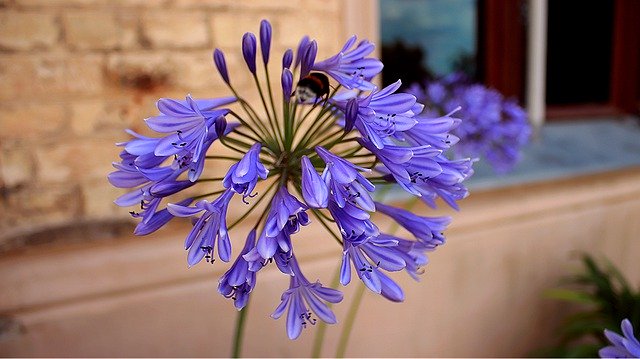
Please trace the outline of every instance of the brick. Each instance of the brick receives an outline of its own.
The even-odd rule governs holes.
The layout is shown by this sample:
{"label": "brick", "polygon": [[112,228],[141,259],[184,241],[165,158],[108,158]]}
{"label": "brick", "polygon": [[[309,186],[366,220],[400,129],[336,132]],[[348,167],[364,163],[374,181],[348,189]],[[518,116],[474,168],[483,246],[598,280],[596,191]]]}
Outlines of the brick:
{"label": "brick", "polygon": [[22,186],[32,181],[34,170],[33,160],[31,156],[30,150],[24,146],[5,146],[0,153],[0,181],[5,187],[10,189],[15,187]]}
{"label": "brick", "polygon": [[58,40],[60,31],[54,15],[49,13],[19,12],[8,11],[0,13],[0,48],[15,50],[27,50],[41,48],[48,48],[54,45]]}
{"label": "brick", "polygon": [[342,38],[335,18],[324,16],[321,17],[317,16],[305,17],[297,13],[279,17],[274,23],[274,41],[283,46],[292,48],[295,50],[301,38],[306,35],[313,39],[315,39],[318,45],[318,55],[317,60],[321,60],[327,57],[334,55],[343,45],[347,38]]}
{"label": "brick", "polygon": [[113,13],[107,11],[99,12],[88,11],[84,12],[74,12],[65,14],[64,17],[66,44],[73,49],[83,49],[106,50],[120,47],[122,38],[120,28]]}
{"label": "brick", "polygon": [[9,201],[10,208],[17,212],[17,217],[16,222],[34,227],[47,223],[70,221],[77,219],[82,210],[81,193],[78,186],[70,184],[63,184],[59,185],[53,185],[29,187],[22,188],[19,192],[14,193],[10,196]]}
{"label": "brick", "polygon": [[214,46],[229,49],[233,48],[239,50],[241,45],[243,35],[248,31],[258,35],[261,17],[246,12],[244,13],[239,13],[232,16],[228,13],[221,13],[213,15],[210,23]]}
{"label": "brick", "polygon": [[189,92],[199,89],[204,89],[208,88],[222,90],[227,88],[218,73],[213,63],[211,51],[201,51],[192,53],[179,53],[171,54],[171,61],[176,64],[175,71],[175,82],[176,86],[185,89]]}
{"label": "brick", "polygon": [[136,48],[140,46],[140,42],[139,35],[140,31],[139,16],[140,16],[137,12],[128,11],[122,12],[117,15],[121,33],[120,44],[121,48],[125,49],[129,49]]}
{"label": "brick", "polygon": [[20,99],[45,95],[50,99],[63,94],[82,94],[87,95],[99,93],[103,88],[103,61],[100,55],[88,55],[69,57],[59,54],[38,54],[25,56],[17,55],[0,55],[0,99]]}
{"label": "brick", "polygon": [[88,139],[82,140],[69,141],[52,146],[41,146],[36,149],[37,173],[37,177],[40,183],[71,183],[101,179],[105,179],[108,173],[112,171],[111,161],[112,162],[118,159],[118,154],[121,149],[116,147],[113,140],[107,140]]}
{"label": "brick", "polygon": [[144,91],[150,91],[171,84],[175,73],[175,64],[169,61],[168,56],[166,53],[146,51],[148,52],[141,52],[118,54],[113,54],[108,57],[107,61],[106,70],[107,76],[113,85],[130,89]]}
{"label": "brick", "polygon": [[17,5],[21,7],[70,7],[99,6],[107,4],[111,0],[14,0]]}
{"label": "brick", "polygon": [[142,21],[145,40],[149,42],[150,46],[156,48],[188,48],[207,47],[209,43],[209,35],[205,18],[202,14],[187,12],[183,13],[179,12],[153,12],[145,15]]}
{"label": "brick", "polygon": [[0,138],[4,141],[16,141],[27,139],[43,139],[59,133],[63,130],[67,119],[67,113],[63,105],[59,103],[44,103],[43,102],[26,104],[18,103],[4,104],[0,105]]}

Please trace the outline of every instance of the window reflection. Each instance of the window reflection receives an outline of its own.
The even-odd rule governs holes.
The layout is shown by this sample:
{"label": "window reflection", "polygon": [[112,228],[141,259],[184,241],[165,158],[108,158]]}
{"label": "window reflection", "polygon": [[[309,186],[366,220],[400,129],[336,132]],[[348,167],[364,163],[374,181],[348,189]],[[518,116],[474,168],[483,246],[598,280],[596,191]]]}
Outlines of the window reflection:
{"label": "window reflection", "polygon": [[380,0],[382,55],[385,66],[383,74],[383,83],[388,84],[401,78],[404,84],[419,82],[456,71],[462,71],[472,78],[476,79],[477,31],[477,0]]}

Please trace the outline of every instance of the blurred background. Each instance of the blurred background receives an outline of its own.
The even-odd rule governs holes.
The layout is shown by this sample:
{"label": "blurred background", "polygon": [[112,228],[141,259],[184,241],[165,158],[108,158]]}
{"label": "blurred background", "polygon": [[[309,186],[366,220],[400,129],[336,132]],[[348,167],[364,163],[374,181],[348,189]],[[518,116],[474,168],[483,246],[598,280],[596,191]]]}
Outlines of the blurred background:
{"label": "blurred background", "polygon": [[[0,319],[0,356],[229,356],[235,311],[229,302],[216,293],[216,277],[226,269],[221,266],[187,268],[181,244],[190,224],[179,221],[149,237],[133,237],[134,223],[126,210],[112,203],[122,193],[105,180],[120,152],[114,143],[127,140],[125,127],[144,133],[144,118],[154,115],[157,98],[212,97],[229,95],[212,64],[212,49],[224,49],[230,74],[240,92],[251,84],[241,56],[240,41],[245,31],[257,32],[261,18],[273,24],[272,65],[279,69],[279,55],[306,34],[318,41],[320,60],[336,53],[351,33],[374,41],[385,65],[381,83],[423,84],[456,71],[521,103],[534,130],[518,164],[509,173],[497,175],[481,163],[469,184],[472,194],[461,203],[461,212],[420,208],[421,215],[450,214],[454,217],[447,245],[432,254],[421,283],[400,280],[408,298],[402,305],[365,295],[346,355],[352,356],[521,356],[558,343],[565,314],[581,310],[573,304],[552,299],[545,291],[563,286],[560,279],[583,270],[579,252],[612,262],[636,289],[640,283],[640,145],[640,2],[632,0],[589,1],[501,0],[251,0],[0,0]],[[295,343],[285,338],[284,321],[268,318],[287,283],[275,270],[261,276],[249,317],[244,354],[248,356],[309,356],[315,328],[307,329]],[[316,238],[300,240],[301,258],[322,283],[329,283],[340,258],[340,250],[318,229]],[[341,334],[341,323],[329,328],[323,354],[332,356]],[[335,308],[339,321],[344,318],[354,288],[346,288],[345,301]]]}

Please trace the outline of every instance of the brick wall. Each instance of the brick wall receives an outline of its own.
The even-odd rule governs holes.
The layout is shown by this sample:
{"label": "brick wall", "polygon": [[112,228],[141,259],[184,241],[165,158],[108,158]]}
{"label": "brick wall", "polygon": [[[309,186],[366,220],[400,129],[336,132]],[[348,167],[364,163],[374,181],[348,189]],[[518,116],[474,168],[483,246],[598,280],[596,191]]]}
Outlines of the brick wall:
{"label": "brick wall", "polygon": [[273,23],[272,65],[278,70],[280,54],[288,47],[295,48],[301,35],[308,34],[318,40],[320,59],[337,51],[346,37],[341,1],[291,0],[236,1],[232,0],[0,0],[0,249],[11,238],[56,226],[97,221],[124,220],[128,217],[127,210],[116,207],[111,201],[124,192],[109,186],[106,177],[119,151],[113,143],[127,139],[125,127],[144,132],[143,119],[156,113],[154,105],[158,97],[183,98],[188,92],[197,97],[214,97],[228,94],[212,64],[211,53],[215,46],[225,51],[233,82],[238,88],[248,88],[249,83],[239,47],[242,35],[246,31],[257,33],[260,19],[267,18]]}

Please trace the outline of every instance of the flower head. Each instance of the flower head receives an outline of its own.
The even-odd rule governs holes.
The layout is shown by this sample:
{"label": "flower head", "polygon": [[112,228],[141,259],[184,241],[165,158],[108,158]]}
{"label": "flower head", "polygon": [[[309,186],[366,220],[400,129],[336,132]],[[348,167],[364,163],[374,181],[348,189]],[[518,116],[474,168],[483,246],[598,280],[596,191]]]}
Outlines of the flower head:
{"label": "flower head", "polygon": [[[432,206],[439,197],[454,208],[469,193],[462,182],[473,173],[471,159],[450,159],[446,153],[455,147],[460,133],[452,133],[461,126],[460,111],[432,117],[413,94],[400,92],[400,81],[378,90],[372,80],[382,69],[382,62],[371,55],[375,47],[371,42],[349,38],[339,53],[317,62],[319,44],[308,36],[301,39],[296,51],[286,50],[282,56],[282,66],[274,80],[283,91],[272,91],[276,84],[260,82],[270,80],[268,62],[271,56],[272,27],[267,20],[260,22],[258,38],[248,31],[242,38],[242,55],[260,96],[258,103],[251,101],[231,83],[224,55],[218,48],[213,53],[214,64],[233,96],[211,99],[159,100],[160,115],[149,118],[146,123],[158,136],[148,137],[129,131],[133,139],[117,144],[123,149],[108,178],[114,186],[129,190],[115,201],[121,206],[141,206],[131,214],[141,220],[134,233],[147,235],[168,223],[174,217],[190,217],[193,227],[185,239],[188,266],[217,258],[231,263],[219,280],[218,291],[224,296],[232,299],[237,310],[245,307],[257,283],[257,273],[266,266],[275,265],[290,282],[272,316],[279,319],[287,311],[286,330],[289,338],[296,339],[305,327],[319,319],[327,323],[335,323],[337,319],[327,304],[341,302],[342,292],[307,280],[294,253],[300,240],[321,240],[332,237],[342,249],[341,285],[350,284],[354,272],[369,290],[391,301],[402,302],[406,295],[391,273],[403,271],[416,280],[428,261],[426,253],[445,243],[444,231],[450,221],[450,217],[426,217],[382,203],[379,188],[395,185]],[[377,210],[406,229],[415,239],[400,238],[380,230],[371,214]],[[305,228],[313,219],[329,232],[328,236],[312,236]],[[230,233],[242,225],[250,231],[242,247]],[[243,200],[241,215],[229,209],[236,194]],[[213,176],[205,168],[228,169],[222,178]],[[256,66],[258,43],[264,66]],[[516,107],[507,106],[505,111],[518,116]],[[435,86],[430,92],[446,98]]]}

